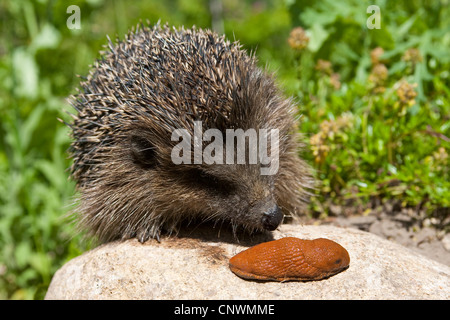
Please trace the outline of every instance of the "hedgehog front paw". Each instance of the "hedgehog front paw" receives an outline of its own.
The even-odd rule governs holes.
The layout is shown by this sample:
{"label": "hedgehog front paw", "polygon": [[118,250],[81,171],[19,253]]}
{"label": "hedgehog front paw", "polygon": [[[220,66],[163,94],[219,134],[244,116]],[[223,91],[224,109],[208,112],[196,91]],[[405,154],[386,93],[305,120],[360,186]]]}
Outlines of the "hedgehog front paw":
{"label": "hedgehog front paw", "polygon": [[162,242],[160,240],[160,234],[161,234],[160,230],[153,232],[149,229],[145,228],[147,229],[141,229],[137,231],[136,236],[136,237],[140,243],[143,243],[152,238],[156,239],[158,242]]}

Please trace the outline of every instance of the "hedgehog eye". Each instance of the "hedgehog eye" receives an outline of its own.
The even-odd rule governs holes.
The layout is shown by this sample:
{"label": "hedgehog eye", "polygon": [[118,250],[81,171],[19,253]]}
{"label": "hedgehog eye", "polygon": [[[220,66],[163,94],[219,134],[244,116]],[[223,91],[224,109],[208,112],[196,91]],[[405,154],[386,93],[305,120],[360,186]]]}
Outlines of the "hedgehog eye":
{"label": "hedgehog eye", "polygon": [[140,136],[132,135],[130,141],[130,148],[133,159],[136,163],[143,167],[147,169],[155,164],[156,158],[156,154],[154,146],[145,138]]}
{"label": "hedgehog eye", "polygon": [[224,194],[230,194],[235,188],[235,184],[230,181],[219,178],[200,169],[193,169],[191,172],[191,183],[194,182],[199,186],[197,187],[206,188]]}

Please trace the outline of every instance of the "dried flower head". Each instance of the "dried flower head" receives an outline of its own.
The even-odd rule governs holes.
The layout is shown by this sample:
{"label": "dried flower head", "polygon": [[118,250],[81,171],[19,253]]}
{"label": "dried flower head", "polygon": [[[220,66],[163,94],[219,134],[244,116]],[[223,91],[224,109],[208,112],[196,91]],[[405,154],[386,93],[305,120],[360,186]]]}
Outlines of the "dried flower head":
{"label": "dried flower head", "polygon": [[319,59],[316,64],[315,69],[325,74],[330,75],[333,73],[332,66],[331,62],[326,60]]}
{"label": "dried flower head", "polygon": [[388,77],[388,70],[384,64],[379,63],[374,66],[369,76],[369,82],[373,87],[373,92],[376,93],[383,93],[385,90],[385,83]]}
{"label": "dried flower head", "polygon": [[436,161],[437,162],[442,164],[446,164],[448,160],[449,156],[446,149],[443,147],[439,147],[439,149],[435,152],[433,153],[433,157]]}
{"label": "dried flower head", "polygon": [[332,73],[330,77],[330,82],[333,87],[337,90],[339,90],[341,86],[340,77],[341,76],[337,73]]}
{"label": "dried flower head", "polygon": [[328,145],[324,144],[326,139],[325,137],[324,139],[322,132],[319,132],[311,137],[310,140],[311,147],[315,160],[316,163],[323,163],[328,154],[330,150],[330,148]]}
{"label": "dried flower head", "polygon": [[396,91],[397,95],[399,98],[401,104],[407,106],[411,106],[415,104],[415,97],[417,96],[417,92],[415,90],[416,86],[417,88],[417,83],[411,84],[410,84],[404,80],[400,82]]}
{"label": "dried flower head", "polygon": [[369,80],[377,85],[380,85],[384,83],[388,76],[388,70],[384,64],[376,64],[373,68],[370,75],[369,76]]}
{"label": "dried flower head", "polygon": [[402,60],[406,62],[411,62],[414,64],[415,64],[422,61],[422,56],[420,52],[421,51],[416,48],[411,48],[407,50],[406,50],[403,56],[402,55]]}
{"label": "dried flower head", "polygon": [[384,54],[384,50],[380,47],[376,47],[378,48],[373,49],[370,54],[371,58],[372,65],[376,65],[380,63],[381,63],[380,57]]}
{"label": "dried flower head", "polygon": [[309,42],[309,38],[306,34],[306,33],[304,29],[300,27],[295,27],[290,33],[288,40],[290,47],[296,50],[302,50],[307,47],[307,46]]}
{"label": "dried flower head", "polygon": [[349,114],[344,114],[335,120],[327,120],[323,121],[320,125],[320,130],[317,134],[313,135],[310,139],[311,149],[315,158],[315,163],[323,163],[331,149],[331,147],[326,143],[335,140],[335,136],[343,136],[342,130],[352,125],[352,116]]}

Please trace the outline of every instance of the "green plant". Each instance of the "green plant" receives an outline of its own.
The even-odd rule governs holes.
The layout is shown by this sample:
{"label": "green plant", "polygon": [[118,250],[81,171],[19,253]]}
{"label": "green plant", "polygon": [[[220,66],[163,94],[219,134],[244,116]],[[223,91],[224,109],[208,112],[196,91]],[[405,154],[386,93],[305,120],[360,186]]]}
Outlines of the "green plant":
{"label": "green plant", "polygon": [[[438,1],[431,11],[437,16],[436,20],[427,19],[428,13],[416,2],[394,6],[413,13],[409,17],[402,11],[393,10],[392,5],[386,3],[380,8],[383,15],[383,27],[379,30],[355,30],[364,25],[368,15],[364,16],[366,3],[324,1],[304,8],[298,19],[306,27],[291,33],[291,43],[295,43],[293,38],[306,37],[307,46],[303,48],[291,47],[297,52],[296,67],[298,71],[297,94],[301,102],[304,115],[302,130],[310,134],[311,160],[321,183],[311,208],[317,212],[327,212],[328,203],[349,204],[363,211],[356,203],[370,204],[370,200],[377,199],[377,203],[391,199],[398,200],[402,206],[414,206],[419,211],[423,209],[430,215],[441,211],[448,215],[450,194],[449,169],[450,135],[449,54],[450,50],[449,23],[439,18],[450,11]],[[299,6],[298,1],[293,7]]]}

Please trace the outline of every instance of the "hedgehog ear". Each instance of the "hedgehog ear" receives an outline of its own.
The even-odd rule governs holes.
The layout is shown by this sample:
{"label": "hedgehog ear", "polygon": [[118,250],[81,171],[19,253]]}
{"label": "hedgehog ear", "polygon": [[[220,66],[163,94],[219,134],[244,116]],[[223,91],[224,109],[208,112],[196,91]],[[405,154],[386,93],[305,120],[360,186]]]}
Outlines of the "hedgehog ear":
{"label": "hedgehog ear", "polygon": [[133,161],[142,167],[146,169],[150,168],[154,166],[156,162],[156,153],[155,148],[145,136],[134,134],[130,136],[130,150]]}

